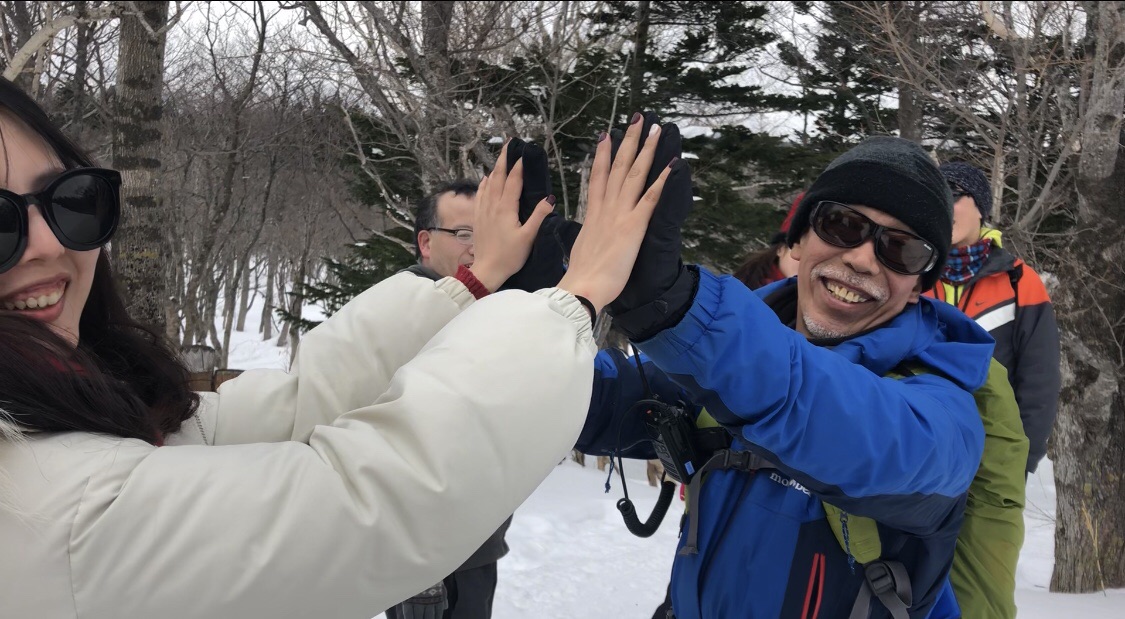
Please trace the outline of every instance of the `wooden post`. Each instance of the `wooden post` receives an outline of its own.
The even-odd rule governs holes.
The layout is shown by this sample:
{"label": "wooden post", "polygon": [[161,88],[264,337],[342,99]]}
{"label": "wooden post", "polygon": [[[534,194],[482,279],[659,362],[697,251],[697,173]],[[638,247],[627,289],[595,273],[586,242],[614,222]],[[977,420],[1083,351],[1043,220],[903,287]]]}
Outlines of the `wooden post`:
{"label": "wooden post", "polygon": [[193,345],[182,348],[181,353],[189,372],[189,387],[194,391],[211,391],[213,377],[218,364],[218,355],[216,350],[210,346],[200,345]]}

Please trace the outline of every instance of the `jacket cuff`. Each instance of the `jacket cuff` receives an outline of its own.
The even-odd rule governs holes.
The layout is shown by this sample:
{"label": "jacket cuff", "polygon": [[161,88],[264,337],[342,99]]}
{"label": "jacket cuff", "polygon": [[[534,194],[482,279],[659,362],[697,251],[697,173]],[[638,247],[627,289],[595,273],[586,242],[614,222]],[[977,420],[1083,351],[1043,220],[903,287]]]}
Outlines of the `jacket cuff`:
{"label": "jacket cuff", "polygon": [[465,283],[453,277],[445,277],[434,283],[438,289],[449,295],[452,300],[457,304],[460,310],[463,310],[475,301],[476,299]]}
{"label": "jacket cuff", "polygon": [[667,329],[655,334],[650,340],[637,342],[643,352],[659,364],[663,360],[679,358],[697,344],[710,330],[715,319],[715,315],[722,303],[722,284],[718,278],[704,269],[697,269],[697,288],[693,302],[684,316],[674,328]]}
{"label": "jacket cuff", "polygon": [[641,341],[649,339],[664,330],[676,326],[681,321],[693,304],[699,284],[699,272],[697,266],[681,267],[680,272],[672,286],[653,301],[637,308],[613,316],[613,326],[622,332],[632,341]]}
{"label": "jacket cuff", "polygon": [[577,326],[579,339],[589,339],[592,345],[593,326],[588,309],[570,292],[556,288],[546,288],[532,293],[540,296],[544,296],[553,301],[560,314],[574,322]]}
{"label": "jacket cuff", "polygon": [[491,293],[484,284],[480,282],[468,267],[460,265],[454,277],[463,283],[469,291],[473,294],[474,298],[478,300]]}

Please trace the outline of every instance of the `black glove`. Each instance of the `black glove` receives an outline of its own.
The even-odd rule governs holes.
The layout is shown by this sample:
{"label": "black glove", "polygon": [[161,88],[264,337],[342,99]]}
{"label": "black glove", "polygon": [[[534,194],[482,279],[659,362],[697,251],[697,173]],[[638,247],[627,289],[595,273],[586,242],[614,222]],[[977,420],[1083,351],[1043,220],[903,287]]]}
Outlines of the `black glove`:
{"label": "black glove", "polygon": [[[621,295],[606,308],[613,317],[613,325],[633,341],[643,341],[678,323],[686,313],[694,299],[698,281],[698,272],[684,266],[681,260],[682,235],[681,228],[692,208],[693,196],[690,166],[682,159],[682,139],[678,128],[674,123],[663,124],[653,162],[645,186],[647,190],[673,158],[678,158],[666,182],[640,248],[636,262]],[[639,149],[647,138],[652,125],[660,121],[654,113],[646,113],[644,118]],[[612,130],[611,136],[615,157],[624,134],[618,130]]]}
{"label": "black glove", "polygon": [[395,609],[399,619],[441,619],[444,611],[448,605],[446,589],[441,581],[437,584],[423,592],[399,604]]}
{"label": "black glove", "polygon": [[[556,286],[565,272],[570,252],[581,228],[581,224],[567,220],[556,213],[550,213],[540,227],[528,258],[523,267],[505,282],[500,289],[516,289],[530,292]],[[540,147],[512,137],[507,148],[507,169],[511,170],[519,159],[523,158],[523,186],[519,201],[519,220],[524,224],[541,201],[553,192],[547,153]]]}

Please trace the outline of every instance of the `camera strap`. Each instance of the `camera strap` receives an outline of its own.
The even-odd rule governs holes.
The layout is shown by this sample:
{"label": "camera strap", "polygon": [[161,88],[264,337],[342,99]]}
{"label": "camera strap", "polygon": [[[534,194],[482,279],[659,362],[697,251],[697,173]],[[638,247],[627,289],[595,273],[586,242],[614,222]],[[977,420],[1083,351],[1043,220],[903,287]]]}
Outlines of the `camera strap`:
{"label": "camera strap", "polygon": [[[612,478],[614,465],[613,456],[617,457],[617,468],[621,480],[624,497],[617,502],[616,506],[621,514],[627,529],[636,536],[646,538],[654,534],[663,520],[674,496],[676,484],[667,479],[667,470],[661,479],[661,491],[649,517],[645,522],[641,522],[634,505],[628,496],[627,483],[624,475],[622,458],[615,447],[615,453],[611,456],[609,478]],[[639,414],[650,414],[653,409],[661,409],[667,406],[655,397],[647,380],[640,358],[640,352],[634,347],[633,352],[643,389],[649,399],[638,401],[625,416]],[[620,443],[620,421],[618,427],[618,443]],[[606,490],[608,493],[610,485],[607,478]]]}

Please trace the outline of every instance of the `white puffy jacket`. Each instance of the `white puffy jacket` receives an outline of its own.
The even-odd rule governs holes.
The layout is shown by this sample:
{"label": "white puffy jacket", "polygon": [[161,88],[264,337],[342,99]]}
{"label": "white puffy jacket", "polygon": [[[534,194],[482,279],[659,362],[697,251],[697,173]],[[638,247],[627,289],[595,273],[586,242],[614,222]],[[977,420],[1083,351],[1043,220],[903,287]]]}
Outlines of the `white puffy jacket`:
{"label": "white puffy jacket", "polygon": [[366,619],[450,574],[523,502],[574,444],[588,408],[595,351],[587,312],[574,297],[558,289],[500,293],[475,302],[462,283],[450,278],[434,282],[404,272],[372,287],[303,339],[292,371],[248,371],[205,397],[198,414],[161,448],[137,440],[85,433],[26,433],[24,440],[0,442],[0,471],[8,478],[0,520],[0,617],[7,619],[211,618],[266,619],[330,617]]}

